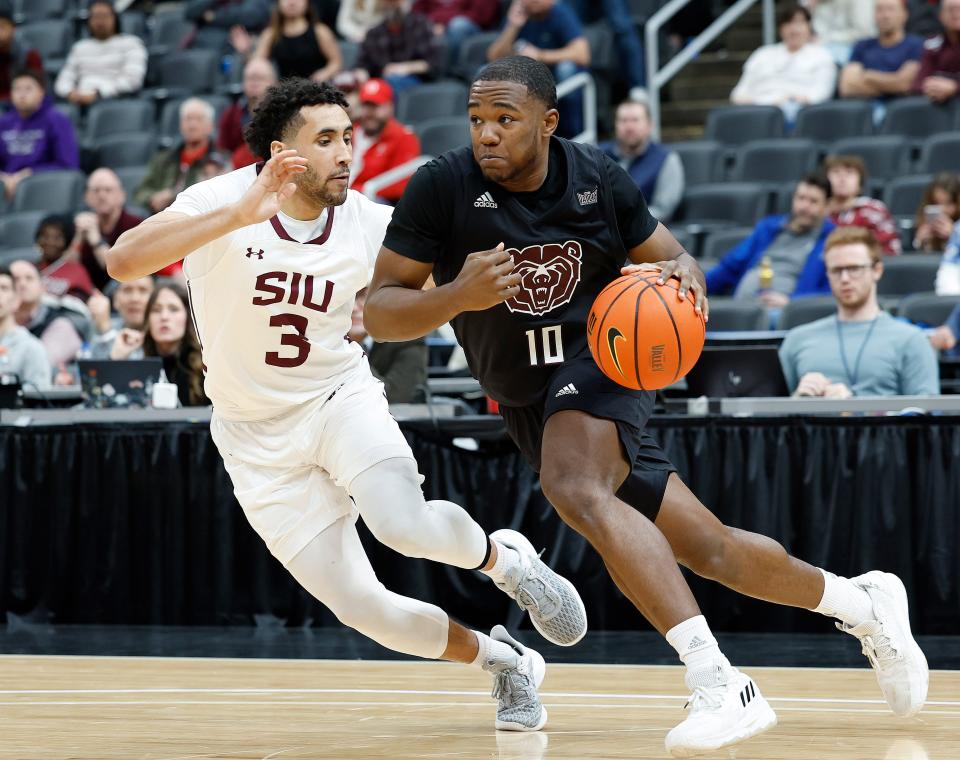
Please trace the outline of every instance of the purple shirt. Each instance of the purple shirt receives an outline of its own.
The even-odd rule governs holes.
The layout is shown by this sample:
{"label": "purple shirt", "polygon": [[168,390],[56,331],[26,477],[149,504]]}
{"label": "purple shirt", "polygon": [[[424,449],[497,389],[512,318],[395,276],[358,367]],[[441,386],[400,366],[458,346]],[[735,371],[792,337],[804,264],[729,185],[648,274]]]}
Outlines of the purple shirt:
{"label": "purple shirt", "polygon": [[0,117],[0,172],[13,173],[28,167],[34,171],[79,169],[79,154],[75,133],[69,118],[57,111],[50,100],[45,100],[34,114],[24,119],[14,109]]}

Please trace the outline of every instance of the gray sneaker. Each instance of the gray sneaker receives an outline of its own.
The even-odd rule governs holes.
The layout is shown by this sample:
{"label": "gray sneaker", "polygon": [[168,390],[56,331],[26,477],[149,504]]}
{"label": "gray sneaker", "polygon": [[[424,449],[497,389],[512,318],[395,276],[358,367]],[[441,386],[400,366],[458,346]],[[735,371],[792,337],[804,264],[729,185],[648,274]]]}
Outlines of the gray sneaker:
{"label": "gray sneaker", "polygon": [[503,626],[497,625],[491,630],[490,638],[505,643],[517,652],[517,658],[512,662],[486,661],[482,667],[494,676],[492,695],[498,702],[495,726],[497,730],[522,731],[538,731],[547,723],[547,712],[540,700],[537,689],[545,677],[545,663],[543,657],[535,651],[525,647],[509,635]]}
{"label": "gray sneaker", "polygon": [[562,646],[572,646],[581,640],[588,630],[585,607],[575,587],[567,580],[550,569],[539,557],[531,543],[519,532],[503,528],[490,535],[492,539],[517,551],[521,558],[521,564],[512,570],[505,581],[496,585],[515,600],[520,607],[528,613],[535,628],[550,642]]}

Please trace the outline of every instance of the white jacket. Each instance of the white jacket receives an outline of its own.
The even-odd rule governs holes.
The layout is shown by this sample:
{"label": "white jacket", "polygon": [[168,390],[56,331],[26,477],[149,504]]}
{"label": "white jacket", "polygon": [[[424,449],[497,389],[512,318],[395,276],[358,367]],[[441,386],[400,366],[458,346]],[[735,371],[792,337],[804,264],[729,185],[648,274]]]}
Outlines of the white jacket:
{"label": "white jacket", "polygon": [[64,66],[55,82],[55,93],[62,98],[66,98],[72,90],[95,91],[104,98],[135,92],[142,88],[147,66],[147,51],[141,40],[134,35],[118,34],[105,40],[85,39],[76,42],[71,49]]}
{"label": "white jacket", "polygon": [[746,61],[741,78],[731,95],[731,99],[736,101],[741,97],[747,98],[751,103],[761,105],[778,105],[791,100],[801,100],[810,104],[827,101],[833,96],[836,83],[837,67],[830,53],[822,45],[810,43],[792,54],[783,43],[759,47]]}

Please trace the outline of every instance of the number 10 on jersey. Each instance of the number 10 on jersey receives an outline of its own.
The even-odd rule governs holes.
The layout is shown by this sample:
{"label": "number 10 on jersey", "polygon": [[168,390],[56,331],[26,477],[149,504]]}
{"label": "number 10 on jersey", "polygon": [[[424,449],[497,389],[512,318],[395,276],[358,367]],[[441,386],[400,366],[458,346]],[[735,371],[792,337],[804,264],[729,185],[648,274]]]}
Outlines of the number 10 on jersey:
{"label": "number 10 on jersey", "polygon": [[[527,337],[530,357],[530,366],[536,366],[542,364],[555,364],[564,362],[563,346],[561,332],[561,325],[556,325],[535,330],[529,330],[525,333]],[[539,341],[536,337],[539,332]]]}

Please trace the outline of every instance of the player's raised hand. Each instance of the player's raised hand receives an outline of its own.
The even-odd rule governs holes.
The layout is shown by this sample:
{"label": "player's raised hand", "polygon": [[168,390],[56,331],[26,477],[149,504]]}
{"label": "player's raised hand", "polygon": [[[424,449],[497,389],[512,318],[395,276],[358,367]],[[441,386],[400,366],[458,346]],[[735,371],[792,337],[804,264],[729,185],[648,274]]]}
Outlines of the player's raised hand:
{"label": "player's raised hand", "polygon": [[481,311],[497,305],[517,295],[520,290],[520,275],[513,273],[514,263],[512,256],[504,250],[504,244],[500,243],[493,249],[471,253],[466,257],[465,262],[459,274],[452,284],[456,287],[461,311]]}
{"label": "player's raised hand", "polygon": [[709,320],[709,303],[699,270],[678,259],[674,259],[653,263],[631,264],[621,268],[621,273],[625,275],[642,271],[654,271],[658,270],[662,273],[658,281],[662,284],[672,278],[680,279],[680,286],[677,292],[679,300],[685,299],[688,291],[694,294],[696,312],[703,314],[704,322]]}
{"label": "player's raised hand", "polygon": [[236,204],[241,223],[245,226],[268,220],[278,213],[282,204],[296,193],[297,187],[293,180],[296,175],[304,173],[307,169],[308,160],[304,157],[299,156],[295,149],[287,149],[276,154],[266,162],[256,180]]}

